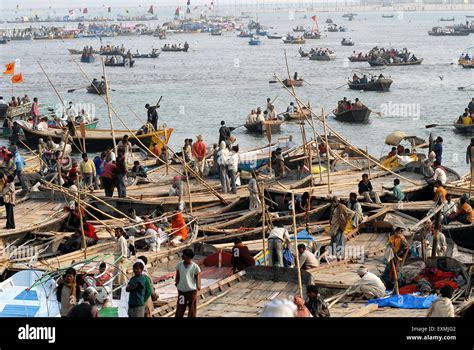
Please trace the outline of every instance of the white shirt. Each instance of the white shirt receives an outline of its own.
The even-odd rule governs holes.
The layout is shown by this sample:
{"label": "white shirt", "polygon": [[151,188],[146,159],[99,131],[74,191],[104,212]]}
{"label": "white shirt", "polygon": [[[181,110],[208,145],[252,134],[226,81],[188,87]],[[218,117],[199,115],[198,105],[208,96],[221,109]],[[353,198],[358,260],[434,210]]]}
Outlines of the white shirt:
{"label": "white shirt", "polygon": [[295,107],[291,105],[290,105],[287,110],[289,114],[290,113],[294,113],[295,111]]}
{"label": "white shirt", "polygon": [[287,229],[286,228],[276,227],[272,229],[269,235],[268,239],[279,239],[282,241],[290,242],[290,237]]}
{"label": "white shirt", "polygon": [[457,212],[457,205],[453,202],[447,202],[443,204],[442,212],[444,216],[447,216],[451,214],[452,213]]}
{"label": "white shirt", "polygon": [[303,253],[299,255],[300,267],[300,268],[304,269],[308,269],[315,268],[319,266],[319,262],[317,258],[312,253],[307,250],[306,249]]}
{"label": "white shirt", "polygon": [[447,175],[445,171],[439,167],[438,166],[434,172],[433,178],[433,181],[440,180],[443,185],[445,185],[447,180]]}
{"label": "white shirt", "polygon": [[[437,256],[441,256],[446,252],[447,248],[447,244],[445,235],[443,233],[439,232],[437,248]],[[430,232],[426,237],[426,241],[428,242],[430,250],[433,248],[433,244],[434,238],[432,233]]]}
{"label": "white shirt", "polygon": [[232,152],[229,157],[227,161],[227,164],[230,170],[234,172],[237,172],[238,170],[239,158],[239,154],[235,152]]}
{"label": "white shirt", "polygon": [[365,285],[373,287],[385,292],[385,286],[379,277],[378,277],[374,274],[370,272],[366,272],[359,282],[358,281],[359,285]]}
{"label": "white shirt", "polygon": [[399,164],[403,166],[411,162],[412,162],[412,160],[411,156],[402,156],[396,155],[397,159]]}
{"label": "white shirt", "polygon": [[262,113],[258,115],[256,120],[258,121],[256,122],[264,122],[265,120],[264,116]]}

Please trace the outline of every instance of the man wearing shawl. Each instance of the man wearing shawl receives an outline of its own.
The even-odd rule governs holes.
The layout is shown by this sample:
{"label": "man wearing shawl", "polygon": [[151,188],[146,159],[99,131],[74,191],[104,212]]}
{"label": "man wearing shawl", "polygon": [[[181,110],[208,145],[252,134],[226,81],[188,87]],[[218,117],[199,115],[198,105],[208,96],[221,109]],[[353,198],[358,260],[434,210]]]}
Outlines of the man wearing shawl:
{"label": "man wearing shawl", "polygon": [[389,238],[384,258],[386,265],[385,271],[381,277],[388,289],[394,288],[395,282],[395,276],[398,276],[398,281],[402,280],[403,276],[401,273],[401,268],[400,264],[409,246],[407,241],[403,234],[403,228],[397,227]]}
{"label": "man wearing shawl", "polygon": [[332,204],[330,220],[329,236],[331,237],[331,243],[332,255],[336,256],[338,261],[345,258],[345,240],[344,231],[347,226],[348,222],[351,221],[355,213],[340,202],[338,197],[334,196],[332,199]]}

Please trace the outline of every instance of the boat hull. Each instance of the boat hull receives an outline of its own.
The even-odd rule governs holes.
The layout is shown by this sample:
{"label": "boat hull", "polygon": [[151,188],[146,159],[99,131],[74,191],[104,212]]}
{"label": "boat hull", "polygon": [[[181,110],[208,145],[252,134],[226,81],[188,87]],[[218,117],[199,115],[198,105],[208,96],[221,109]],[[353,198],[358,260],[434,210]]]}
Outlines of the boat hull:
{"label": "boat hull", "polygon": [[448,235],[458,246],[472,250],[474,250],[474,224],[467,225],[457,224],[451,224],[443,226],[442,230],[444,234]]}
{"label": "boat hull", "polygon": [[357,123],[368,123],[371,112],[368,108],[364,108],[366,109],[354,109],[346,111],[344,111],[340,113],[334,113],[335,117],[335,119],[342,122]]}
{"label": "boat hull", "polygon": [[364,84],[355,84],[351,82],[347,82],[350,89],[354,90],[375,91],[379,91],[384,92],[389,91],[391,85],[393,81],[390,79],[378,79],[378,80]]}
{"label": "boat hull", "polygon": [[402,66],[419,65],[422,63],[423,59],[419,59],[419,60],[409,62],[395,63],[391,63],[393,64],[387,63],[379,62],[368,60],[370,66]]}
{"label": "boat hull", "polygon": [[264,123],[260,122],[252,123],[247,123],[244,125],[248,131],[249,132],[255,133],[259,133],[261,134],[266,133],[267,129],[267,125],[270,125],[271,133],[275,133],[280,132],[283,121],[272,121]]}

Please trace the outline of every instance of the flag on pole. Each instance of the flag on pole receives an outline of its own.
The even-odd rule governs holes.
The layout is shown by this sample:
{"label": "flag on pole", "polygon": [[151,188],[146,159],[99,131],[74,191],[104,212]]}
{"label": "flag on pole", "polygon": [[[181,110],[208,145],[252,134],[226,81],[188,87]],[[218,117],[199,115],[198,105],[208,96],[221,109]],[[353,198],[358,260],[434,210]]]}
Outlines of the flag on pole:
{"label": "flag on pole", "polygon": [[151,5],[148,11],[148,13],[153,14],[154,14],[153,5]]}
{"label": "flag on pole", "polygon": [[15,62],[10,62],[12,63],[7,63],[5,66],[5,71],[2,73],[8,75],[12,74],[12,75],[14,74]]}
{"label": "flag on pole", "polygon": [[86,8],[84,8],[82,12],[84,13],[82,14],[87,14],[88,13],[88,9]]}
{"label": "flag on pole", "polygon": [[314,21],[316,21],[316,15],[315,15],[310,18]]}
{"label": "flag on pole", "polygon": [[180,13],[180,9],[178,6],[175,11],[175,18],[178,18]]}
{"label": "flag on pole", "polygon": [[12,83],[14,84],[21,83],[23,82],[23,78],[22,73],[18,73],[20,74],[13,75],[11,79]]}

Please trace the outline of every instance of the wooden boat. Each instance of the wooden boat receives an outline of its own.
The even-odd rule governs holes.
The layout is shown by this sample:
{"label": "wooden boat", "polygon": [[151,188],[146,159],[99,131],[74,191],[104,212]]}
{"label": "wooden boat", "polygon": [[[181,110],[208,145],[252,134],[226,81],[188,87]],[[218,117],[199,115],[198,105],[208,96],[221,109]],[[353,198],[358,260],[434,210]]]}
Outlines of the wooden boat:
{"label": "wooden boat", "polygon": [[382,17],[383,18],[392,18],[395,16],[393,14],[387,15],[383,14]]}
{"label": "wooden boat", "polygon": [[423,59],[418,59],[414,61],[403,62],[395,63],[389,63],[386,61],[383,62],[368,60],[370,66],[404,66],[415,65],[419,65],[422,63]]}
{"label": "wooden boat", "polygon": [[266,35],[268,39],[282,39],[283,37],[284,36],[276,35],[272,35],[268,34]]}
{"label": "wooden boat", "polygon": [[[60,231],[64,221],[68,215],[64,210],[64,206],[68,199],[63,195],[58,195],[49,198],[42,193],[37,193],[31,192],[28,198],[16,204],[15,208],[16,224],[16,228],[12,229],[0,228],[0,249],[4,248],[11,243],[15,246],[15,240],[23,238],[28,233],[48,230],[51,231]],[[3,206],[0,210],[3,222],[5,215],[5,210]],[[2,228],[6,223],[1,223]]]}
{"label": "wooden boat", "polygon": [[115,63],[105,61],[107,62],[103,63],[106,65],[104,66],[115,67],[133,67],[133,66],[135,62],[136,61],[132,60],[128,62],[125,59],[123,62],[119,62]]}
{"label": "wooden boat", "polygon": [[241,32],[236,36],[243,38],[249,38],[253,37],[254,33],[242,31],[243,32]]}
{"label": "wooden boat", "polygon": [[311,115],[311,113],[308,108],[303,107],[303,111],[299,111],[292,113],[285,112],[281,114],[285,117],[286,120],[292,121],[305,119]]}
{"label": "wooden boat", "polygon": [[[81,55],[83,54],[83,50],[69,49],[68,48],[69,53],[73,55]],[[95,54],[99,54],[100,52],[96,50],[93,50],[92,53]]]}
{"label": "wooden boat", "polygon": [[283,84],[287,87],[298,86],[302,86],[304,81],[303,79],[293,80],[295,79],[285,79],[284,81],[283,79]]}
{"label": "wooden boat", "polygon": [[354,46],[354,42],[351,40],[346,40],[344,37],[341,41],[341,45],[346,46]]}
{"label": "wooden boat", "polygon": [[282,39],[285,44],[305,44],[305,39],[303,37],[299,38],[295,38],[291,37],[292,38],[286,37]]}
{"label": "wooden boat", "polygon": [[267,120],[264,122],[247,123],[244,125],[248,131],[249,132],[254,133],[258,133],[262,134],[267,132],[267,128],[270,127],[271,131],[272,134],[280,132],[280,129],[281,125],[285,122],[282,120]]}
{"label": "wooden boat", "polygon": [[309,56],[309,52],[304,52],[304,51],[301,47],[299,49],[299,53],[301,57],[305,58]]}
{"label": "wooden boat", "polygon": [[451,18],[440,18],[440,21],[455,21],[455,18],[453,17]]}
{"label": "wooden boat", "polygon": [[470,135],[474,135],[474,124],[469,125],[465,125],[461,123],[457,123],[457,120],[455,120],[453,124],[453,125],[455,128],[455,132],[457,133]]}
{"label": "wooden boat", "polygon": [[99,54],[101,55],[106,56],[124,56],[124,52],[123,52],[120,50],[114,50],[112,51],[103,51]]}
{"label": "wooden boat", "polygon": [[149,54],[133,54],[132,57],[135,58],[158,58],[160,54],[159,52],[153,52]]}
{"label": "wooden boat", "polygon": [[370,109],[364,106],[365,107],[359,108],[354,108],[350,110],[345,110],[341,112],[333,111],[336,120],[338,120],[342,122],[359,123],[365,123],[369,121],[369,118],[371,113]]}
{"label": "wooden boat", "polygon": [[187,52],[189,48],[190,47],[176,47],[174,48],[169,46],[165,46],[161,48],[162,53],[163,52]]}
{"label": "wooden boat", "polygon": [[[88,152],[102,152],[108,147],[114,147],[113,139],[110,130],[104,130],[96,129],[96,130],[87,130],[85,137],[86,148]],[[55,143],[60,143],[67,132],[54,129],[50,129],[42,131],[38,130],[34,130],[22,123],[19,123],[25,135],[25,142],[30,148],[35,149],[37,148],[39,139],[47,140],[50,136]],[[135,135],[146,147],[149,147],[152,141],[153,137],[157,137],[163,140],[163,142],[167,143],[173,130],[172,128],[167,128],[165,136],[165,130],[161,129],[154,133]],[[130,135],[130,143],[140,145],[128,130],[115,130],[115,139],[117,143],[122,139],[124,135]],[[80,134],[73,137],[73,152],[81,152],[78,145],[83,145],[83,140]],[[133,134],[137,132],[136,130],[132,130]]]}
{"label": "wooden boat", "polygon": [[298,26],[295,28],[293,28],[293,32],[305,32],[305,30],[303,26]]}
{"label": "wooden boat", "polygon": [[[84,126],[86,130],[95,130],[100,119],[96,118],[94,120],[90,122],[85,124]],[[48,127],[54,129],[58,130],[61,129],[65,130],[67,129],[66,127],[50,126]],[[76,127],[79,131],[80,125],[80,124],[76,124]]]}
{"label": "wooden boat", "polygon": [[321,55],[311,54],[310,52],[309,58],[310,60],[323,61],[328,61],[335,60],[336,58],[336,54],[334,53],[327,54]]}
{"label": "wooden boat", "polygon": [[86,56],[84,57],[85,56],[81,57],[81,62],[86,63],[91,63],[95,62],[95,57],[91,56]]}
{"label": "wooden boat", "polygon": [[468,64],[462,64],[462,67],[465,68],[470,69],[474,68],[474,63],[470,63]]}
{"label": "wooden boat", "polygon": [[348,59],[350,62],[366,62],[370,59],[369,58],[368,56],[360,56],[362,57],[355,56],[352,56],[348,57]]}
{"label": "wooden boat", "polygon": [[213,29],[211,32],[211,36],[222,36],[222,30],[220,29]]}
{"label": "wooden boat", "polygon": [[87,93],[101,95],[105,95],[106,93],[106,91],[105,84],[101,84],[99,87],[95,87],[91,85],[86,88],[87,89]]}
{"label": "wooden boat", "polygon": [[442,231],[446,236],[451,238],[458,246],[471,250],[474,250],[474,224],[464,224],[457,222],[452,222],[447,225],[443,225]]}
{"label": "wooden boat", "polygon": [[251,37],[248,43],[250,45],[260,45],[262,44],[261,40],[257,37]]}
{"label": "wooden boat", "polygon": [[375,91],[380,91],[384,92],[389,91],[391,85],[393,81],[392,79],[384,78],[379,78],[375,80],[367,82],[366,84],[354,83],[352,81],[348,81],[348,85],[350,89],[354,90]]}
{"label": "wooden boat", "polygon": [[321,36],[320,32],[314,31],[310,32],[305,32],[303,35],[304,38],[307,39],[320,39],[321,37]]}
{"label": "wooden boat", "polygon": [[10,40],[6,37],[4,37],[0,39],[0,44],[7,44]]}
{"label": "wooden boat", "polygon": [[257,169],[268,163],[268,158],[272,151],[274,151],[278,148],[282,149],[282,153],[288,152],[296,147],[296,144],[291,140],[282,138],[275,143],[269,148],[268,146],[240,153],[239,169],[245,171],[250,172],[254,169]]}
{"label": "wooden boat", "polygon": [[447,28],[439,27],[433,27],[429,32],[428,30],[428,34],[432,36],[466,36],[470,34],[470,30],[457,29],[446,27]]}

